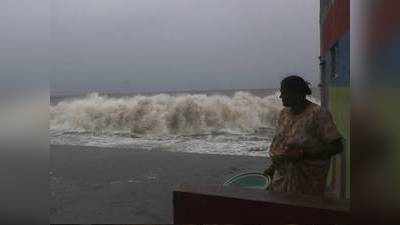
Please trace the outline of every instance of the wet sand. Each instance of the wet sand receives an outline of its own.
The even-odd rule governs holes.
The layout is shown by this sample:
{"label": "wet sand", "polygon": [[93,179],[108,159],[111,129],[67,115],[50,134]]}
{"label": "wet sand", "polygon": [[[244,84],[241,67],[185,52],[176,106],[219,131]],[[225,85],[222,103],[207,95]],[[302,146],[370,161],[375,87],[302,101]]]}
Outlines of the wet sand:
{"label": "wet sand", "polygon": [[70,146],[59,146],[51,145],[50,150],[50,166],[49,170],[50,194],[50,223],[97,223],[163,224],[172,223],[172,191],[179,184],[220,184],[231,176],[241,172],[261,171],[265,168],[266,160],[262,157],[255,157],[165,152],[155,150],[131,149],[116,149],[92,147]]}

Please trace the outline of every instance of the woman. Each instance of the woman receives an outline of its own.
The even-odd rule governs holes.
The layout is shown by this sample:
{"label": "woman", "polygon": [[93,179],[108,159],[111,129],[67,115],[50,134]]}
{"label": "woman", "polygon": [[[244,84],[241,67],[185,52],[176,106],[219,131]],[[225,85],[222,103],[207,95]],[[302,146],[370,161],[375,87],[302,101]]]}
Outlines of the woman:
{"label": "woman", "polygon": [[278,129],[270,148],[270,153],[272,160],[271,166],[265,170],[264,174],[271,177],[272,181],[269,190],[283,192],[288,192],[301,194],[320,195],[324,194],[326,179],[330,164],[330,158],[335,155],[343,151],[343,147],[342,138],[337,129],[333,121],[330,113],[319,106],[307,100],[306,96],[311,94],[311,90],[306,82],[300,76],[290,76],[281,81],[281,93],[280,97],[285,108],[281,112],[278,121]]}

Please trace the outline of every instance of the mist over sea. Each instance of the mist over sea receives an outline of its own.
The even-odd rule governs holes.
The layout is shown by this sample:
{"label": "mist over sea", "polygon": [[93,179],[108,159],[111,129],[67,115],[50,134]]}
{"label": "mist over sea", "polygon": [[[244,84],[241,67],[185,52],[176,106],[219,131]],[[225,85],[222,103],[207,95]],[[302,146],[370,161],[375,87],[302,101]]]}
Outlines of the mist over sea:
{"label": "mist over sea", "polygon": [[[50,120],[49,135],[50,143],[54,145],[92,146],[97,147],[154,149],[166,151],[234,155],[259,156],[266,156],[274,133],[278,116],[282,106],[279,96],[279,91],[275,89],[266,89],[262,90],[193,91],[161,93],[132,93],[124,92],[98,93],[94,92],[85,94],[72,92],[53,94],[50,100]],[[318,96],[316,95],[309,100],[319,103]]]}

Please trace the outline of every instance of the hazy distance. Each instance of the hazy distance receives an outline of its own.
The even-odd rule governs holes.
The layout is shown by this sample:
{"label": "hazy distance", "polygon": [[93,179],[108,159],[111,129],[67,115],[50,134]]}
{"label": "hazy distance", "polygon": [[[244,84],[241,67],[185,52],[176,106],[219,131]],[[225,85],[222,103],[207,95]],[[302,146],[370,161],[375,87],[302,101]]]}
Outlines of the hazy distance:
{"label": "hazy distance", "polygon": [[128,0],[101,1],[95,0],[52,0],[51,5],[51,78],[50,87],[52,92],[117,90],[122,89],[137,92],[158,92],[184,90],[253,89],[278,87],[280,80],[287,74],[298,73],[302,75],[316,87],[318,82],[319,31],[318,26],[319,0],[254,0],[250,1],[236,0],[148,0],[144,1]]}

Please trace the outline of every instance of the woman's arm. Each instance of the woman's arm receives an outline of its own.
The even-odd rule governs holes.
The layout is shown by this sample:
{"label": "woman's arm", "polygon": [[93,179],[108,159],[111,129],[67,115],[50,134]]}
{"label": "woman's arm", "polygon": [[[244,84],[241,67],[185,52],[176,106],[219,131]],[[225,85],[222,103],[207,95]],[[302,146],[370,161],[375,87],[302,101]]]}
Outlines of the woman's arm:
{"label": "woman's arm", "polygon": [[303,156],[307,159],[328,159],[335,155],[340,153],[343,152],[344,147],[343,142],[343,138],[339,138],[329,143],[325,144],[321,147],[321,151],[320,151],[316,153],[312,153],[305,151]]}
{"label": "woman's arm", "polygon": [[277,168],[283,163],[289,159],[287,156],[279,155],[275,156],[273,156],[268,159],[271,161],[271,162],[268,168],[263,172],[265,176],[270,176],[272,180],[272,178]]}
{"label": "woman's arm", "polygon": [[275,168],[276,169],[273,163],[271,163],[271,165],[263,172],[264,176],[270,177],[272,179],[273,176],[275,172]]}

